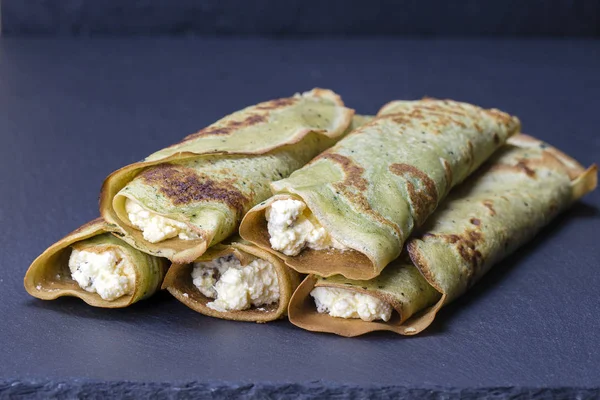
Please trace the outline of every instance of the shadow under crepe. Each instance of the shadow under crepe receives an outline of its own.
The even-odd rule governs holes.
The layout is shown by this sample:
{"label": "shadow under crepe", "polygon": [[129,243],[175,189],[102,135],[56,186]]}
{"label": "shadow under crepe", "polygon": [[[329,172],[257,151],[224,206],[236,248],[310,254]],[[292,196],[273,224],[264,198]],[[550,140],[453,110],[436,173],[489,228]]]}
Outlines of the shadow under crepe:
{"label": "shadow under crepe", "polygon": [[107,329],[115,335],[119,335],[125,330],[133,337],[141,330],[170,343],[177,341],[177,337],[181,336],[189,338],[199,334],[216,341],[216,346],[224,346],[225,351],[238,351],[239,341],[247,339],[246,335],[266,329],[271,331],[276,330],[278,335],[282,337],[291,334],[290,330],[299,331],[286,320],[282,319],[263,324],[245,322],[242,329],[238,329],[228,321],[201,314],[185,306],[165,290],[157,293],[150,298],[127,307],[112,309],[91,307],[81,300],[74,297],[62,297],[52,301],[44,301],[36,299],[31,299],[24,304],[27,309],[49,314],[50,318],[63,319],[71,316],[84,322],[77,324],[76,333],[84,332],[84,336],[94,338],[96,328],[103,332]]}
{"label": "shadow under crepe", "polygon": [[[40,310],[57,314],[98,321],[144,324],[153,324],[153,320],[159,319],[162,323],[184,329],[202,330],[204,333],[222,327],[221,323],[229,323],[230,321],[218,319],[201,314],[185,306],[174,297],[167,290],[161,290],[149,298],[126,307],[110,309],[106,308],[92,307],[76,297],[61,297],[51,301],[47,301],[31,298],[24,304],[26,308]],[[284,319],[269,322],[270,327],[297,329]]]}
{"label": "shadow under crepe", "polygon": [[62,314],[67,314],[83,318],[87,318],[101,320],[129,320],[150,315],[155,315],[153,311],[158,311],[162,315],[170,315],[177,312],[180,303],[166,291],[159,291],[151,297],[124,308],[108,309],[104,308],[92,307],[76,297],[61,297],[54,300],[48,301],[36,299],[29,299],[25,307],[46,310]]}
{"label": "shadow under crepe", "polygon": [[462,296],[440,310],[433,322],[427,329],[415,337],[431,336],[444,333],[446,324],[458,315],[468,311],[470,304],[485,296],[494,286],[509,278],[512,271],[516,268],[525,268],[528,258],[542,245],[558,233],[565,227],[580,218],[595,219],[600,218],[600,210],[594,205],[581,202],[576,202],[572,207],[559,215],[544,228],[530,241],[519,248],[512,254],[497,264]]}

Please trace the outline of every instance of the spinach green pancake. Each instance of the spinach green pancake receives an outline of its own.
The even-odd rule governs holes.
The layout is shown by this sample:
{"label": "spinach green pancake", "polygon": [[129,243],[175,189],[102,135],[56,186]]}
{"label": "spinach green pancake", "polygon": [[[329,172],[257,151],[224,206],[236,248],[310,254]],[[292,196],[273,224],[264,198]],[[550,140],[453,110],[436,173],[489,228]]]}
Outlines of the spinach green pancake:
{"label": "spinach green pancake", "polygon": [[440,308],[462,294],[485,274],[493,265],[528,241],[559,213],[597,186],[597,169],[595,165],[586,170],[572,158],[543,142],[525,135],[518,135],[508,139],[508,144],[494,155],[492,159],[463,184],[455,189],[412,239],[407,242],[406,253],[383,270],[381,275],[371,280],[350,280],[338,275],[328,278],[310,275],[293,295],[288,311],[291,322],[304,329],[334,333],[345,336],[357,336],[371,331],[386,330],[409,335],[419,333],[431,324]]}
{"label": "spinach green pancake", "polygon": [[379,275],[387,264],[398,257],[405,242],[413,229],[423,224],[452,188],[468,176],[520,129],[519,119],[494,109],[488,110],[469,104],[446,100],[425,99],[418,101],[395,101],[384,106],[372,121],[360,127],[287,178],[270,184],[275,196],[249,210],[240,227],[240,233],[243,238],[283,258],[287,264],[299,272],[328,276],[339,274],[352,279],[371,279]]}

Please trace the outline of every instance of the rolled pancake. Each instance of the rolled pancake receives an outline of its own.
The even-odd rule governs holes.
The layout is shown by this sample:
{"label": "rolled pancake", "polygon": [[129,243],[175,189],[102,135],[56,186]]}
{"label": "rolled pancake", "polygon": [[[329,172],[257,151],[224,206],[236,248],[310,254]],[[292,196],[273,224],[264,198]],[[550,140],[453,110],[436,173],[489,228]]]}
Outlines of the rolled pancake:
{"label": "rolled pancake", "polygon": [[[386,265],[399,256],[404,243],[414,228],[420,226],[435,209],[453,186],[461,182],[520,128],[519,120],[495,109],[487,110],[468,104],[451,101],[425,99],[420,101],[396,101],[384,106],[374,120],[362,126],[287,178],[273,183],[271,187],[275,196],[256,206],[245,216],[240,227],[240,233],[243,238],[278,255],[290,266],[301,273],[313,273],[323,276],[339,274],[352,279],[371,279],[379,275]],[[306,248],[296,255],[288,255],[272,249],[265,215],[267,210],[275,201],[295,199],[305,203],[310,213],[333,239],[345,246],[346,250],[331,248],[318,250]]]}
{"label": "rolled pancake", "polygon": [[181,302],[190,308],[200,313],[214,317],[231,320],[256,322],[261,323],[275,320],[287,316],[287,307],[292,294],[300,282],[300,274],[286,266],[281,260],[268,252],[240,239],[237,239],[227,244],[218,244],[212,247],[196,261],[211,261],[231,254],[240,261],[243,268],[256,259],[262,259],[272,264],[276,272],[279,289],[279,300],[275,303],[243,310],[231,311],[219,311],[206,305],[215,300],[201,293],[193,283],[192,276],[193,264],[175,264],[171,266],[162,286]]}
{"label": "rolled pancake", "polygon": [[[176,263],[192,262],[205,252],[207,248],[221,241],[235,232],[243,216],[250,208],[270,195],[269,185],[272,181],[286,177],[322,151],[336,143],[349,128],[354,111],[345,107],[340,97],[330,90],[314,89],[310,92],[258,104],[234,113],[198,132],[187,137],[181,142],[152,154],[143,161],[125,167],[113,173],[105,180],[100,197],[100,213],[108,222],[118,226],[125,235],[123,239],[136,248],[150,254],[167,258]],[[173,237],[153,242],[145,239],[143,231],[134,225],[126,208],[128,199],[144,212],[151,211],[152,220],[157,216],[183,227],[186,237]]]}
{"label": "rolled pancake", "polygon": [[[138,301],[149,297],[159,289],[168,267],[168,260],[146,254],[132,247],[110,232],[114,229],[102,219],[98,218],[80,227],[51,246],[35,259],[27,271],[24,280],[24,287],[30,295],[43,300],[52,300],[64,296],[72,296],[80,298],[91,306],[109,308],[119,308],[128,306]],[[74,249],[87,251],[96,253],[111,250],[115,251],[132,266],[135,274],[135,281],[132,292],[113,300],[105,300],[98,294],[84,290],[71,276],[71,272],[68,265],[71,254]]]}
{"label": "rolled pancake", "polygon": [[[307,330],[335,333],[344,336],[355,336],[378,330],[388,330],[404,335],[417,334],[429,326],[440,308],[462,294],[477,281],[497,262],[531,239],[544,225],[578,199],[595,188],[597,183],[597,169],[595,165],[586,170],[569,156],[530,136],[518,135],[508,140],[508,144],[472,177],[453,191],[415,237],[407,242],[408,254],[387,267],[379,277],[369,281],[348,280],[340,276],[321,278],[313,275],[305,279],[294,294],[289,307],[289,316],[292,323]],[[387,322],[380,321],[374,322],[336,318],[317,312],[309,293],[318,286],[341,288],[368,294],[386,302],[394,308],[394,316]]]}

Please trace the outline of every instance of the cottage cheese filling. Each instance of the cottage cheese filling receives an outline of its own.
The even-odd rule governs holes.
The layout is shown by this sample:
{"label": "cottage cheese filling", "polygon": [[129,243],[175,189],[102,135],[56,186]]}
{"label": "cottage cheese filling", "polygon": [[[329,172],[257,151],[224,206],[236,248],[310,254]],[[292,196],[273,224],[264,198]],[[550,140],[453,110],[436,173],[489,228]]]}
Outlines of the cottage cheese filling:
{"label": "cottage cheese filling", "polygon": [[193,283],[200,292],[207,297],[215,299],[215,301],[207,303],[208,307],[221,312],[228,311],[245,310],[254,307],[271,304],[279,300],[279,287],[277,275],[275,268],[271,263],[262,259],[255,259],[246,266],[242,266],[239,260],[234,255],[229,255],[207,262],[195,262],[192,272]]}
{"label": "cottage cheese filling", "polygon": [[270,244],[273,249],[281,252],[286,255],[291,256],[297,255],[306,247],[317,250],[321,250],[332,248],[343,250],[347,249],[346,247],[330,236],[328,232],[311,215],[304,202],[292,199],[274,201],[266,211],[267,226],[270,237]]}
{"label": "cottage cheese filling", "polygon": [[392,307],[387,303],[373,296],[340,288],[322,287],[317,287],[312,290],[310,294],[314,299],[318,313],[327,313],[331,316],[345,318],[359,318],[365,321],[381,320],[386,321],[390,319],[392,311]]}
{"label": "cottage cheese filling", "polygon": [[131,199],[127,198],[125,204],[125,208],[131,223],[138,229],[142,231],[144,239],[151,243],[155,243],[178,236],[181,240],[191,240],[198,239],[202,236],[191,230],[185,223],[161,216],[146,209]]}
{"label": "cottage cheese filling", "polygon": [[78,283],[81,288],[89,292],[96,293],[103,299],[111,301],[133,292],[135,284],[135,272],[133,266],[125,259],[114,250],[107,250],[99,253],[82,250],[80,251],[74,249],[71,254],[68,265],[70,269],[72,278]]}

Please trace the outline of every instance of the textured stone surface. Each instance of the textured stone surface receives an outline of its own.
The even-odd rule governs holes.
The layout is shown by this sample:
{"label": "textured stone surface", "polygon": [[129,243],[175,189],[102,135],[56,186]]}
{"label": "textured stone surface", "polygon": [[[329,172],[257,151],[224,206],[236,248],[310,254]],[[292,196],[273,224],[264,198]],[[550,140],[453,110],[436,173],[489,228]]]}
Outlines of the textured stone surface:
{"label": "textured stone surface", "polygon": [[385,391],[392,387],[455,395],[463,390],[490,390],[498,399],[522,389],[548,399],[554,390],[526,388],[600,388],[600,336],[599,267],[600,192],[595,192],[558,219],[522,251],[500,264],[465,297],[443,310],[435,324],[422,335],[410,339],[383,333],[352,339],[300,331],[285,321],[262,325],[224,321],[201,316],[182,306],[165,292],[125,310],[92,309],[76,298],[45,302],[28,297],[21,283],[29,263],[53,241],[97,215],[97,195],[103,178],[114,169],[137,160],[228,113],[249,104],[322,85],[340,92],[348,105],[369,114],[391,98],[448,97],[500,108],[520,116],[526,132],[543,138],[588,164],[600,161],[598,96],[600,61],[600,41],[476,40],[217,40],[137,39],[98,40],[7,39],[0,41],[0,183],[1,268],[0,283],[0,381],[22,381],[24,385],[4,386],[7,391],[37,382],[50,388],[91,380],[100,387],[129,387],[127,383],[103,384],[97,382],[162,382],[165,386],[192,381],[198,387],[212,388],[229,381],[250,388],[282,386],[290,391],[303,387],[287,384],[321,381],[331,389],[350,387]]}
{"label": "textured stone surface", "polygon": [[600,389],[559,387],[547,388],[517,387],[462,388],[383,386],[369,386],[343,385],[317,381],[303,384],[295,383],[266,383],[252,384],[200,383],[196,382],[178,383],[103,382],[78,380],[68,381],[27,381],[13,380],[0,383],[0,395],[12,398],[44,398],[67,399],[72,398],[101,399],[109,397],[114,398],[144,398],[150,396],[155,399],[220,399],[243,398],[294,399],[335,398],[370,399],[416,398],[424,400],[453,399],[467,400],[484,398],[492,400],[501,399],[527,399],[536,400],[560,398],[568,398],[581,400],[596,399],[600,396]]}
{"label": "textured stone surface", "polygon": [[600,36],[600,3],[593,0],[501,0],[491,1],[469,0],[454,1],[434,0],[373,1],[369,0],[248,0],[139,0],[133,1],[111,0],[2,0],[3,31],[11,35],[26,34],[86,35],[91,34],[210,34],[311,35],[315,34],[378,35],[402,34],[415,35],[553,35]]}

